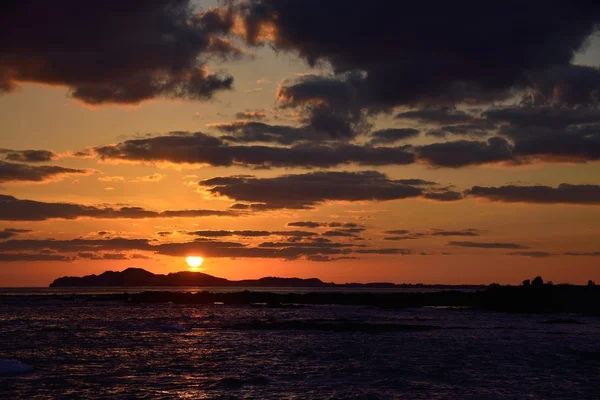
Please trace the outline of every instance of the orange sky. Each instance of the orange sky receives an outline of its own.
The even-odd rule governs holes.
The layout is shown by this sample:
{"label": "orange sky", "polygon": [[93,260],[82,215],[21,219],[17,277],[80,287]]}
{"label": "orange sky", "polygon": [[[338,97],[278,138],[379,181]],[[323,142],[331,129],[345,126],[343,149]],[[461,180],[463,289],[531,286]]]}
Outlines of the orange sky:
{"label": "orange sky", "polygon": [[[161,95],[128,104],[90,104],[73,97],[69,84],[16,79],[19,87],[0,96],[0,150],[0,191],[1,195],[32,201],[42,217],[34,217],[29,204],[0,202],[0,216],[0,286],[45,286],[58,276],[91,274],[137,266],[159,274],[187,269],[185,255],[205,256],[202,272],[231,279],[259,278],[263,276],[316,277],[326,281],[347,282],[390,281],[400,283],[517,283],[537,275],[556,282],[586,283],[589,279],[600,281],[600,197],[594,201],[490,201],[489,197],[463,194],[474,187],[586,185],[600,185],[598,161],[530,160],[526,163],[488,162],[457,167],[438,165],[422,156],[414,163],[344,163],[306,168],[302,163],[261,168],[237,161],[233,163],[173,162],[172,154],[163,160],[124,159],[122,145],[128,141],[174,136],[169,132],[202,132],[213,139],[241,133],[221,131],[211,124],[247,121],[241,112],[264,114],[264,118],[250,122],[298,128],[309,111],[303,104],[287,105],[278,93],[284,87],[309,74],[332,77],[333,69],[326,61],[312,68],[295,50],[278,52],[266,47],[244,47],[238,38],[231,38],[247,52],[240,59],[210,59],[206,65],[212,71],[224,71],[235,78],[232,88],[216,92],[210,99],[176,99]],[[462,140],[466,137],[440,137],[424,134],[437,128],[436,124],[415,118],[393,118],[398,114],[420,109],[399,103],[386,111],[365,116],[371,126],[343,144],[367,145],[374,130],[389,129],[417,129],[420,133],[394,145],[423,146]],[[118,210],[124,207],[140,207],[149,212],[207,210],[224,214],[169,216],[165,213],[148,217],[110,216],[106,209]],[[519,94],[488,105],[458,103],[449,109],[480,119],[486,109],[518,106]],[[574,58],[574,65],[596,66],[600,60],[600,41],[594,40]],[[31,167],[37,175],[41,166],[69,168],[65,173],[49,173],[36,181],[20,170]],[[24,150],[48,150],[55,154],[48,160],[15,159]],[[333,183],[317,187],[299,180],[322,172]],[[404,197],[404,179],[434,182],[423,186],[407,184],[421,194]],[[198,184],[216,177],[233,177],[250,180],[234,184]],[[287,148],[295,144],[258,142],[246,143],[232,142],[228,145]],[[428,193],[454,192],[461,198],[450,202],[426,197]],[[375,171],[378,175],[338,187],[348,177],[359,175],[365,171]],[[45,214],[48,209],[59,209],[58,203],[77,207],[78,212]],[[95,149],[104,146],[121,152],[119,157],[103,157]],[[237,209],[231,205],[266,203],[265,209]],[[168,244],[189,244],[182,250],[172,251]],[[295,226],[293,222],[317,222],[320,226]],[[198,12],[214,2],[196,2]],[[497,133],[492,129],[487,136],[474,138],[483,142]],[[381,177],[385,190],[371,185]],[[73,155],[84,150],[90,154],[86,157]],[[11,169],[13,164],[20,165],[18,174]],[[114,240],[126,243],[115,247]]]}

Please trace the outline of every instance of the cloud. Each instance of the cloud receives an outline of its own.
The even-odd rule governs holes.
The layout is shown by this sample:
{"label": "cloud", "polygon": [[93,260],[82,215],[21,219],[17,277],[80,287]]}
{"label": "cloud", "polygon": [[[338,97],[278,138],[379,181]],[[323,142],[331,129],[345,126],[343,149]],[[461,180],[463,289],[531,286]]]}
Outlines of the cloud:
{"label": "cloud", "polygon": [[243,176],[221,177],[200,181],[200,186],[206,187],[208,192],[214,195],[223,196],[239,201],[256,204],[261,204],[270,209],[312,209],[315,205],[328,201],[376,201],[395,200],[421,197],[427,193],[426,189],[417,186],[405,184],[402,180],[391,180],[385,175],[375,171],[363,171],[361,172],[316,172],[304,174],[298,174],[284,175],[272,178],[260,178]]}
{"label": "cloud", "polygon": [[0,261],[3,262],[53,262],[51,261],[67,262],[72,260],[71,257],[55,254],[46,254],[24,253],[4,253],[0,253]]}
{"label": "cloud", "polygon": [[22,233],[26,233],[31,232],[31,230],[25,229],[24,229],[4,228],[6,229],[0,230],[0,240],[3,239],[7,239],[18,235]]}
{"label": "cloud", "polygon": [[514,203],[560,204],[575,204],[600,205],[600,185],[575,185],[563,183],[556,187],[546,186],[520,186],[510,185],[498,187],[485,187],[475,186],[465,192],[466,196],[482,198],[495,202]]}
{"label": "cloud", "polygon": [[118,253],[106,253],[101,257],[105,260],[129,260],[129,258],[126,254]]}
{"label": "cloud", "polygon": [[553,254],[548,252],[540,251],[524,251],[522,252],[515,252],[507,253],[507,255],[520,256],[535,258],[545,258],[553,256]]}
{"label": "cloud", "polygon": [[538,160],[549,162],[577,162],[596,161],[600,160],[600,110],[596,106],[580,107],[573,107],[562,105],[543,105],[539,106],[526,103],[518,107],[493,108],[482,113],[487,119],[501,124],[500,128],[497,133],[512,140],[514,157],[525,162],[534,162]]}
{"label": "cloud", "polygon": [[400,255],[407,255],[412,254],[411,250],[398,248],[384,248],[382,249],[360,249],[356,250],[356,253],[363,254],[370,254],[391,255],[397,254]]}
{"label": "cloud", "polygon": [[159,182],[165,178],[166,178],[166,175],[158,173],[154,173],[149,175],[145,176],[138,177],[132,180],[131,181],[131,182],[142,183],[154,183]]}
{"label": "cloud", "polygon": [[148,210],[140,207],[104,207],[78,204],[74,203],[59,203],[41,202],[30,200],[24,200],[6,195],[0,195],[0,220],[11,221],[41,221],[51,219],[75,219],[80,218],[113,219],[119,218],[130,219],[155,218],[163,218],[221,216],[234,216],[239,215],[232,211],[206,210],[167,210],[160,212]]}
{"label": "cloud", "polygon": [[325,227],[334,228],[346,228],[350,229],[355,228],[365,228],[364,225],[354,223],[346,222],[324,222],[302,221],[297,221],[293,222],[290,222],[286,224],[289,227],[294,227],[317,228],[327,228]]}
{"label": "cloud", "polygon": [[[116,2],[108,2],[90,12],[86,4],[75,0],[65,0],[59,5],[44,2],[33,6],[26,2],[18,2],[4,9],[0,17],[0,35],[3,39],[0,45],[3,56],[0,61],[0,91],[12,91],[22,82],[34,82],[68,87],[70,96],[88,104],[103,104],[107,103],[132,104],[158,97],[198,100],[210,99],[215,92],[231,89],[233,80],[232,76],[208,73],[206,62],[214,57],[226,58],[238,55],[240,50],[227,44],[220,36],[228,33],[233,24],[233,15],[225,10],[216,8],[195,14],[189,0],[160,0],[149,2],[134,2],[126,5]],[[43,28],[51,20],[53,29],[50,34]]]}
{"label": "cloud", "polygon": [[98,178],[98,181],[103,182],[122,182],[126,179],[124,177],[120,176],[104,176]]}
{"label": "cloud", "polygon": [[332,237],[358,237],[357,233],[361,233],[364,229],[359,228],[355,228],[353,229],[338,229],[326,231],[322,234],[323,236]]}
{"label": "cloud", "polygon": [[392,230],[384,231],[383,234],[394,235],[396,236],[392,236],[384,237],[384,240],[392,241],[409,240],[420,239],[430,237],[452,237],[456,236],[467,237],[476,237],[480,236],[476,229],[448,230],[437,229],[423,232],[412,232],[408,230],[400,229],[398,230]]}
{"label": "cloud", "polygon": [[567,252],[563,253],[563,255],[568,256],[574,256],[593,257],[600,257],[600,251],[593,251],[591,252]]}
{"label": "cloud", "polygon": [[436,201],[447,202],[451,202],[461,200],[464,196],[460,193],[455,191],[447,190],[433,190],[430,192],[423,194],[423,198],[430,200]]}
{"label": "cloud", "polygon": [[343,140],[351,139],[360,134],[365,133],[372,127],[366,120],[367,115],[361,109],[362,76],[358,73],[348,73],[338,77],[307,74],[298,76],[294,79],[281,81],[277,89],[277,100],[281,108],[299,108],[301,119],[306,121],[307,127],[327,135],[331,138]]}
{"label": "cloud", "polygon": [[241,143],[259,142],[268,143],[275,143],[287,145],[300,142],[323,141],[330,138],[327,132],[321,132],[308,125],[297,127],[282,125],[272,125],[261,122],[249,121],[238,121],[229,123],[217,123],[207,125],[231,136],[221,136],[222,139],[230,142]]}
{"label": "cloud", "polygon": [[372,133],[371,134],[371,145],[390,144],[416,137],[419,135],[419,131],[415,129],[409,128],[393,128],[387,129],[378,130]]}
{"label": "cloud", "polygon": [[401,229],[403,230],[391,230],[385,231],[383,232],[387,234],[398,235],[402,235],[410,233],[410,231]]}
{"label": "cloud", "polygon": [[247,110],[245,111],[236,113],[236,117],[237,119],[248,120],[259,120],[266,119],[267,117],[267,113],[263,110]]}
{"label": "cloud", "polygon": [[397,119],[405,119],[414,120],[423,123],[427,123],[443,125],[456,124],[472,122],[475,118],[467,113],[450,107],[440,107],[438,108],[423,108],[423,109],[407,111],[399,113],[394,117]]}
{"label": "cloud", "polygon": [[56,166],[44,166],[5,162],[0,160],[0,183],[5,182],[25,182],[46,183],[59,180],[71,175],[89,174],[90,171],[82,169],[75,169]]}
{"label": "cloud", "polygon": [[[509,97],[514,90],[539,88],[539,73],[569,66],[576,52],[584,46],[588,37],[596,31],[600,13],[592,2],[550,4],[541,1],[513,4],[498,1],[483,3],[472,0],[459,3],[436,4],[435,13],[428,2],[401,3],[377,0],[367,3],[355,1],[329,1],[325,6],[320,0],[307,0],[295,2],[271,0],[257,0],[243,3],[241,14],[244,19],[243,32],[248,43],[257,44],[268,42],[277,49],[296,53],[311,65],[325,60],[337,75],[361,70],[361,77],[356,85],[363,103],[370,109],[423,103],[444,104],[461,101],[465,102],[490,101]],[[341,89],[331,88],[330,92],[343,93]],[[543,21],[539,17],[541,7],[544,11]]]}
{"label": "cloud", "polygon": [[509,143],[506,139],[499,137],[494,137],[485,142],[464,140],[442,143],[437,143],[426,145],[419,147],[417,151],[419,161],[437,167],[445,167],[458,168],[473,165],[477,165],[509,161],[513,160],[512,149]]}
{"label": "cloud", "polygon": [[[94,152],[102,160],[147,163],[202,164],[214,166],[239,166],[255,168],[326,168],[349,164],[377,166],[422,163],[438,168],[461,168],[470,166],[502,163],[506,166],[516,166],[541,160],[547,162],[580,162],[600,160],[600,112],[597,117],[598,124],[585,124],[586,113],[582,113],[577,123],[571,126],[554,128],[546,125],[523,126],[504,124],[496,131],[497,135],[486,140],[460,140],[416,146],[409,145],[390,147],[354,144],[345,140],[333,142],[333,138],[305,126],[297,127],[282,125],[273,125],[252,121],[241,121],[210,125],[228,135],[217,137],[203,133],[173,132],[167,135],[130,140],[112,145],[94,147]],[[252,141],[289,146],[246,145]],[[390,133],[384,130],[383,136],[398,134],[396,129]]]}
{"label": "cloud", "polygon": [[18,162],[45,162],[54,160],[58,158],[58,155],[51,151],[45,150],[20,150],[0,149],[0,154],[4,154],[4,158],[9,161]]}
{"label": "cloud", "polygon": [[192,235],[204,237],[226,237],[231,236],[254,237],[260,237],[276,235],[277,236],[304,237],[316,236],[316,233],[312,232],[294,230],[288,231],[267,231],[245,230],[201,230],[199,231],[185,232],[189,235]]}
{"label": "cloud", "polygon": [[441,236],[445,237],[452,236],[462,236],[471,237],[480,236],[480,235],[476,230],[472,229],[464,229],[466,230],[455,231],[451,231],[437,230],[432,232],[430,236]]}
{"label": "cloud", "polygon": [[527,249],[528,247],[519,244],[513,243],[507,243],[485,242],[480,242],[458,241],[450,241],[447,246],[464,247],[474,248],[497,249]]}
{"label": "cloud", "polygon": [[193,134],[173,135],[142,139],[130,140],[114,145],[95,147],[95,153],[103,160],[156,163],[161,162],[169,162],[177,164],[205,164],[213,166],[240,166],[256,168],[324,168],[353,163],[361,165],[403,165],[415,163],[415,156],[408,147],[368,147],[348,144],[344,145],[296,145],[292,147],[244,146],[226,145],[221,139],[198,132]]}

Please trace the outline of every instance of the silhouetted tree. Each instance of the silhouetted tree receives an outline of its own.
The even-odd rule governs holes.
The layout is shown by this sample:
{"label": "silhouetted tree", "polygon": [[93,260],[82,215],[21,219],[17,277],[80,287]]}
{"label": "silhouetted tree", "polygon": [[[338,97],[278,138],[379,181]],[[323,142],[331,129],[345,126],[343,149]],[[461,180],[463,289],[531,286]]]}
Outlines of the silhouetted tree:
{"label": "silhouetted tree", "polygon": [[544,285],[544,282],[541,276],[536,276],[531,283],[532,286],[535,287],[540,287]]}
{"label": "silhouetted tree", "polygon": [[587,284],[587,286],[591,287],[596,286],[595,281],[591,280],[589,280]]}
{"label": "silhouetted tree", "polygon": [[528,279],[527,279],[522,282],[522,286],[526,287],[530,287],[531,285],[531,281]]}

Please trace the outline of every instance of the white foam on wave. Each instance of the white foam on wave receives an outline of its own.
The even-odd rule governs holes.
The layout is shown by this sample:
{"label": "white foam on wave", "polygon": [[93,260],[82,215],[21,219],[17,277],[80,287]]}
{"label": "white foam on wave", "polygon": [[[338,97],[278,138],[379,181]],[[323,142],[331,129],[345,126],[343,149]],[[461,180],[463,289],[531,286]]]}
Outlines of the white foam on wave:
{"label": "white foam on wave", "polygon": [[26,364],[24,364],[17,360],[0,359],[0,374],[11,374],[24,373],[33,370],[33,367]]}

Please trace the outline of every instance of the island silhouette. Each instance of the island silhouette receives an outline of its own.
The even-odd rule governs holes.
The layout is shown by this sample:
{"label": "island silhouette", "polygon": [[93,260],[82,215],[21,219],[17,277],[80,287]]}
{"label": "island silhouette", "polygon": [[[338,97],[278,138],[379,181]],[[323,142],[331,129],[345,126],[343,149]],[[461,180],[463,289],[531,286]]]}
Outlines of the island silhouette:
{"label": "island silhouette", "polygon": [[[525,280],[518,286],[491,284],[487,286],[462,286],[380,283],[354,283],[340,284],[324,282],[316,278],[305,279],[268,277],[252,280],[233,281],[198,272],[178,272],[165,275],[155,274],[139,268],[129,268],[121,272],[108,271],[101,274],[81,277],[64,277],[56,279],[50,286],[54,288],[77,287],[203,287],[207,289],[198,292],[164,291],[147,291],[131,293],[94,295],[87,300],[122,300],[135,303],[220,304],[246,304],[273,307],[294,307],[306,305],[333,304],[390,308],[446,307],[455,308],[466,308],[521,313],[577,313],[600,316],[600,287],[590,280],[587,285],[578,285],[545,283],[541,277]],[[570,318],[558,318],[548,323],[572,323]],[[210,287],[231,287],[231,291],[210,291]],[[267,288],[289,288],[288,292],[271,292]],[[365,290],[353,291],[337,290],[346,288],[360,288]],[[413,289],[406,292],[402,288]],[[394,288],[399,290],[385,291]]]}
{"label": "island silhouette", "polygon": [[384,282],[362,283],[350,283],[338,284],[330,282],[324,282],[317,278],[293,278],[265,277],[258,279],[251,279],[234,281],[199,272],[185,271],[165,274],[155,274],[140,268],[128,268],[122,271],[107,271],[99,275],[89,275],[81,277],[62,277],[54,280],[49,287],[137,287],[141,286],[170,287],[252,287],[271,288],[275,287],[286,288],[333,288],[337,287],[378,288],[418,287],[437,288],[482,288],[482,285],[463,285],[451,286],[447,285],[399,284]]}

